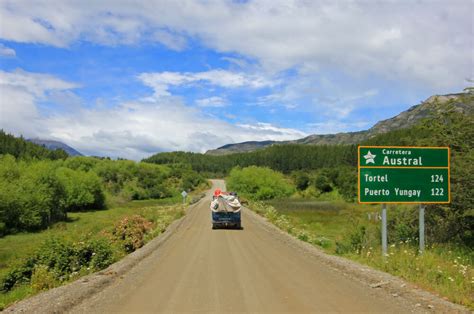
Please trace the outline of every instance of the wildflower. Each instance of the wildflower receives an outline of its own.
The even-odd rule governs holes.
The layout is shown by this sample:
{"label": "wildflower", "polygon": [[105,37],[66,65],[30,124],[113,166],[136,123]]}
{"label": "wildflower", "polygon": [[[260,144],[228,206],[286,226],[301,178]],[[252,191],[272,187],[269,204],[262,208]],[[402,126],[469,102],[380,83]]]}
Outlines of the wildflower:
{"label": "wildflower", "polygon": [[454,282],[454,279],[452,277],[448,277],[448,279],[452,282]]}

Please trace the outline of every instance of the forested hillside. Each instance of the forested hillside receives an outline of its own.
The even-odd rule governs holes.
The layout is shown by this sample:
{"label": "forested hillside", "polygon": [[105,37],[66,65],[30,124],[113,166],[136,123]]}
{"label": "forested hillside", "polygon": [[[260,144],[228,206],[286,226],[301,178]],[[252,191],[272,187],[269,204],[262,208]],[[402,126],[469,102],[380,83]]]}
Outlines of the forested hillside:
{"label": "forested hillside", "polygon": [[320,145],[341,145],[356,144],[361,143],[380,134],[411,127],[421,122],[422,120],[444,112],[447,110],[451,110],[468,115],[474,114],[474,95],[471,88],[467,88],[465,93],[461,93],[442,95],[435,95],[430,97],[421,103],[413,106],[397,115],[391,118],[377,122],[371,129],[354,132],[343,132],[335,134],[325,134],[321,135],[315,134],[300,139],[289,141],[273,141],[249,142],[230,144],[225,145],[216,149],[207,151],[206,154],[213,155],[223,155],[236,153],[253,151],[274,145],[297,144]]}
{"label": "forested hillside", "polygon": [[180,152],[160,153],[143,160],[145,162],[160,164],[179,164],[181,163],[190,164],[195,171],[206,173],[212,176],[226,176],[232,168],[236,166],[245,167],[252,165],[271,168],[282,172],[287,173],[297,170],[302,170],[317,169],[327,167],[336,167],[341,165],[356,166],[357,158],[356,153],[357,149],[357,145],[324,145],[318,146],[310,145],[289,144],[285,145],[276,145],[262,150],[246,153],[239,153],[228,155],[216,156],[187,152]]}
{"label": "forested hillside", "polygon": [[22,137],[18,138],[6,133],[2,130],[0,130],[0,155],[4,154],[8,154],[24,159],[28,158],[45,159],[63,159],[69,156],[63,149],[50,150],[40,145],[30,142],[26,140]]}

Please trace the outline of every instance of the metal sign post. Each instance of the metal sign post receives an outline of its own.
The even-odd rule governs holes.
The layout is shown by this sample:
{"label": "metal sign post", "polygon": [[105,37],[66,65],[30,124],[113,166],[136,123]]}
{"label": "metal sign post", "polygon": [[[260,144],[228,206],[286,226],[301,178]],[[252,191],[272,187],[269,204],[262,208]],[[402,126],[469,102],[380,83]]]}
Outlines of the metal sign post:
{"label": "metal sign post", "polygon": [[387,214],[386,203],[382,204],[382,255],[385,256],[387,255]]}
{"label": "metal sign post", "polygon": [[183,190],[181,194],[183,198],[183,204],[184,206],[186,202],[187,192]]}
{"label": "metal sign post", "polygon": [[425,247],[425,219],[424,221],[425,206],[424,204],[420,204],[419,207],[419,250],[421,255],[424,251]]}

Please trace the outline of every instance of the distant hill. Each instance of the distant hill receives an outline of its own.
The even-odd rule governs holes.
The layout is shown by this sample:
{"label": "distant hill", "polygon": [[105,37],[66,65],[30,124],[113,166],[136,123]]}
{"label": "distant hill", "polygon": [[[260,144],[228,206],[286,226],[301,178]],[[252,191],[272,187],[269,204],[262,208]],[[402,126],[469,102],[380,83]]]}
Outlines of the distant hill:
{"label": "distant hill", "polygon": [[206,154],[215,155],[221,155],[233,153],[247,152],[254,151],[258,149],[267,147],[279,143],[283,142],[271,141],[249,141],[236,144],[228,144],[218,148],[214,150],[210,150],[206,152]]}
{"label": "distant hill", "polygon": [[27,141],[31,142],[44,147],[50,150],[62,149],[63,150],[70,156],[83,156],[83,154],[82,154],[73,148],[64,143],[58,141],[50,140],[44,140],[36,138],[37,139],[28,139]]}
{"label": "distant hill", "polygon": [[421,120],[428,117],[432,114],[446,111],[450,107],[459,112],[467,114],[474,114],[474,94],[459,93],[458,94],[438,95],[432,96],[420,104],[414,106],[392,118],[380,121],[371,128],[363,131],[332,134],[318,135],[314,134],[297,140],[289,141],[255,141],[232,144],[228,144],[213,150],[206,151],[207,155],[223,155],[242,152],[248,152],[253,151],[278,144],[306,144],[310,145],[337,144],[357,144],[380,134],[395,130],[411,127]]}
{"label": "distant hill", "polygon": [[29,159],[33,158],[38,159],[63,159],[67,158],[68,154],[62,149],[53,149],[55,150],[48,149],[41,145],[36,144],[32,142],[25,140],[22,136],[18,137],[7,133],[0,128],[0,155],[11,155],[17,158],[24,159]]}

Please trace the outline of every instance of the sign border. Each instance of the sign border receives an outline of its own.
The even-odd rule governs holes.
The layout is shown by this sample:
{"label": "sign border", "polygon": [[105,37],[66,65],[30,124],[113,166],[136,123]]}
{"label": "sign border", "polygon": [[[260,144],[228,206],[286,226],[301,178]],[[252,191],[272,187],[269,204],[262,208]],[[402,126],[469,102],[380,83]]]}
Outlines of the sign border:
{"label": "sign border", "polygon": [[[450,183],[451,179],[450,177],[451,167],[450,169],[451,161],[451,151],[449,146],[442,146],[438,147],[434,146],[385,146],[363,145],[358,145],[357,153],[358,180],[358,192],[357,199],[359,204],[451,204],[451,188]],[[360,198],[361,198],[360,183],[361,180],[360,175],[360,168],[376,168],[380,169],[393,168],[429,169],[448,169],[448,201],[442,202],[422,202],[418,201],[410,202],[386,201],[382,201],[362,202]],[[447,149],[448,155],[448,167],[413,167],[381,166],[360,166],[360,148],[402,148],[413,149],[411,148],[420,149]]]}

